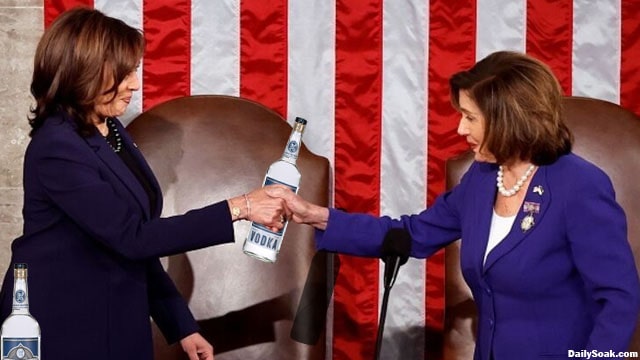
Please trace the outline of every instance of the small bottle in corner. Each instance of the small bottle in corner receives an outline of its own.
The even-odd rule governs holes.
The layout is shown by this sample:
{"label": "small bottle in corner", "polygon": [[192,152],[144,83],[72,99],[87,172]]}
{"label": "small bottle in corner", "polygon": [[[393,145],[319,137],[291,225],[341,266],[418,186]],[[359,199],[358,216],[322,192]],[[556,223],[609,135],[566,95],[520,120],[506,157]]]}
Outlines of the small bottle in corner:
{"label": "small bottle in corner", "polygon": [[[289,187],[293,192],[297,193],[301,175],[296,165],[296,163],[302,144],[302,136],[307,122],[304,118],[296,117],[291,134],[288,140],[283,154],[281,158],[270,165],[263,182],[263,186],[274,184],[280,184]],[[244,253],[263,261],[273,263],[275,262],[281,246],[288,223],[286,221],[281,231],[275,232],[259,224],[252,222],[249,233],[244,243],[243,249]]]}
{"label": "small bottle in corner", "polygon": [[0,352],[2,356],[1,360],[37,360],[41,359],[40,349],[41,335],[39,324],[29,312],[27,276],[27,264],[17,262],[14,266],[14,283],[12,312],[5,320],[2,325],[0,335]]}

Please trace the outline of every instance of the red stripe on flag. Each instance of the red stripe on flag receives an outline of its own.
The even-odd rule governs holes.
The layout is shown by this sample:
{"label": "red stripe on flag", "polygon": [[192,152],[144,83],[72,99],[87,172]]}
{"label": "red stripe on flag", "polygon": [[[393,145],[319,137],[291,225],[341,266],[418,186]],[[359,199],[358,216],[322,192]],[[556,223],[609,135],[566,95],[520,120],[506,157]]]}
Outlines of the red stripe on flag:
{"label": "red stripe on flag", "polygon": [[527,0],[527,21],[526,50],[528,54],[544,62],[549,65],[558,79],[566,95],[572,95],[572,52],[573,30],[573,0]]}
{"label": "red stripe on flag", "polygon": [[[341,0],[336,3],[336,27],[335,146],[335,206],[354,212],[364,212],[377,215],[380,210],[381,97],[382,93],[382,0]],[[333,358],[354,360],[374,358],[378,319],[378,303],[379,261],[343,255],[339,255],[339,269],[334,290],[334,301]]]}
{"label": "red stripe on flag", "polygon": [[245,0],[241,2],[240,17],[240,95],[259,102],[271,108],[284,117],[287,113],[287,58],[288,54],[287,21],[287,0],[264,1],[260,0]]}
{"label": "red stripe on flag", "polygon": [[[475,47],[476,5],[474,0],[460,0],[442,1],[432,0],[430,7],[429,36],[428,118],[427,193],[427,203],[431,204],[437,196],[445,190],[445,160],[457,154],[466,148],[464,141],[457,133],[458,117],[450,102],[448,79],[453,73],[471,67],[475,61]],[[425,359],[440,359],[442,355],[441,337],[432,335],[442,333],[444,326],[444,252],[440,251],[426,261],[426,302],[425,306],[426,320]]]}
{"label": "red stripe on flag", "polygon": [[624,107],[631,110],[640,115],[640,76],[640,1],[622,1],[621,8],[622,17],[621,22],[621,53],[620,94],[621,92],[620,104]]}
{"label": "red stripe on flag", "polygon": [[93,8],[94,4],[93,0],[48,0],[44,2],[44,24],[45,28],[48,28],[52,21],[64,11],[78,6],[85,6]]}
{"label": "red stripe on flag", "polygon": [[178,97],[190,95],[191,19],[191,0],[144,0],[143,5],[143,25],[145,38],[147,43],[143,63],[143,111],[157,104]]}

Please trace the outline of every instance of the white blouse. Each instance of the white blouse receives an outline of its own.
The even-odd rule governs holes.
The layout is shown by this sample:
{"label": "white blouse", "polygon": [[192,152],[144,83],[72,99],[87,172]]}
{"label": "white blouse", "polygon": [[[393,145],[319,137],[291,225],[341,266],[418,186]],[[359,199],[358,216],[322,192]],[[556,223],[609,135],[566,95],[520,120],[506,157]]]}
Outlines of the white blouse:
{"label": "white blouse", "polygon": [[511,216],[507,217],[503,217],[497,214],[494,209],[491,223],[489,237],[484,257],[483,266],[486,261],[488,255],[490,251],[494,248],[504,239],[511,229],[515,219],[516,215]]}

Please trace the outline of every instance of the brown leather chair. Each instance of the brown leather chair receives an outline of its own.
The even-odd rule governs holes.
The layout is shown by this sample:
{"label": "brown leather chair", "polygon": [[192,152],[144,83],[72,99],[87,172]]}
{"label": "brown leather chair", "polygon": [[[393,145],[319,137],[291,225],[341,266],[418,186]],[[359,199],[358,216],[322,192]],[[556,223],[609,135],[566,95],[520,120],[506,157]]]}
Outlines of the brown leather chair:
{"label": "brown leather chair", "polygon": [[[248,222],[237,222],[235,226],[237,243],[217,246],[174,256],[164,259],[168,272],[189,304],[201,327],[203,336],[214,345],[216,360],[235,359],[325,359],[325,322],[328,299],[327,271],[328,255],[314,250],[313,228],[290,223],[276,263],[265,263],[243,254],[242,246],[249,227]],[[212,95],[183,97],[163,103],[143,113],[132,121],[128,129],[158,178],[165,198],[163,216],[178,214],[255,189],[261,185],[268,166],[282,155],[291,128],[281,116],[258,103],[237,97]],[[327,159],[313,154],[303,146],[297,164],[302,175],[299,192],[304,197],[318,204],[329,205],[329,163]],[[154,347],[157,360],[187,359],[179,345],[169,346],[154,324]]]}
{"label": "brown leather chair", "polygon": [[[568,97],[564,100],[566,120],[575,137],[574,152],[602,168],[611,178],[616,191],[617,199],[626,212],[628,225],[629,239],[636,261],[636,265],[640,270],[640,186],[634,175],[640,173],[640,118],[631,112],[615,104],[596,99],[576,97]],[[470,291],[463,279],[460,271],[459,241],[447,247],[445,252],[446,264],[445,327],[443,354],[445,360],[472,360],[475,341],[476,308]],[[458,183],[462,175],[471,164],[472,154],[467,152],[447,162],[447,189]],[[640,325],[633,338],[630,351],[640,351]]]}

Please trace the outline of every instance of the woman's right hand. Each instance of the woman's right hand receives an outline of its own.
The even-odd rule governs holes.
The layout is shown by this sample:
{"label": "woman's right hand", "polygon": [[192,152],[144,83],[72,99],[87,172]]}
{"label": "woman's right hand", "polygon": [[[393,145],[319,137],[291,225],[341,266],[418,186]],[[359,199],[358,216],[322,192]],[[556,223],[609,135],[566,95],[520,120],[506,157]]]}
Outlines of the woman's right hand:
{"label": "woman's right hand", "polygon": [[286,187],[271,187],[269,188],[265,188],[268,195],[274,197],[281,198],[286,202],[286,206],[291,215],[292,220],[297,223],[307,224],[324,231],[326,228],[329,216],[329,209],[325,207],[313,204],[305,200]]}

